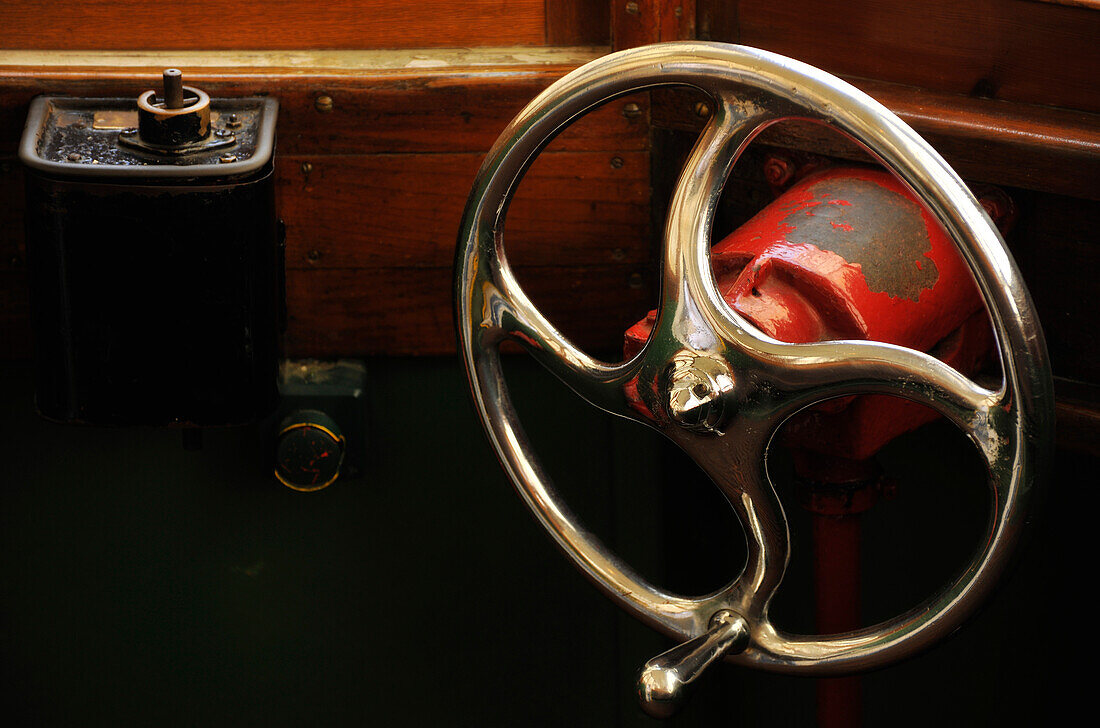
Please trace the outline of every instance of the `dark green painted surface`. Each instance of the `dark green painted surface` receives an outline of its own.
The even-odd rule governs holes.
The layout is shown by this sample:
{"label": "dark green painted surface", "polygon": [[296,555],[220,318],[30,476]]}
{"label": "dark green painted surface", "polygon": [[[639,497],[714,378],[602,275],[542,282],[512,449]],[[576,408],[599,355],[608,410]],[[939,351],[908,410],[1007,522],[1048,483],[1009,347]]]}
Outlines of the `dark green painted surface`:
{"label": "dark green painted surface", "polygon": [[[293,493],[261,471],[262,438],[251,428],[207,433],[202,451],[183,451],[178,432],[138,429],[69,428],[40,421],[33,413],[29,364],[0,366],[0,662],[3,710],[18,725],[488,725],[495,726],[648,725],[630,696],[633,672],[668,643],[613,608],[559,556],[505,482],[474,419],[456,360],[381,360],[369,362],[369,455],[365,477],[313,494]],[[645,431],[591,412],[523,357],[508,360],[519,409],[558,483],[597,531],[648,574],[669,586],[696,591],[717,585],[737,567],[740,536],[714,490]],[[1085,519],[1056,477],[1050,510],[1067,520],[1064,529],[1045,519],[1020,568],[982,617],[945,646],[908,663],[867,676],[867,725],[1014,725],[1046,708],[1058,709],[1076,698],[1062,686],[1064,648],[1036,631],[1044,620],[1079,611],[1078,583],[1059,562],[1073,558]],[[901,486],[899,497],[877,507],[865,523],[866,615],[882,618],[913,603],[963,562],[981,531],[986,501],[976,460],[953,433],[934,426],[885,452],[884,459]],[[813,723],[813,682],[722,666],[709,676],[675,725],[726,724],[802,726]],[[805,517],[794,512],[796,554],[776,613],[791,628],[810,626]],[[1061,477],[1085,477],[1095,462],[1063,459]]]}

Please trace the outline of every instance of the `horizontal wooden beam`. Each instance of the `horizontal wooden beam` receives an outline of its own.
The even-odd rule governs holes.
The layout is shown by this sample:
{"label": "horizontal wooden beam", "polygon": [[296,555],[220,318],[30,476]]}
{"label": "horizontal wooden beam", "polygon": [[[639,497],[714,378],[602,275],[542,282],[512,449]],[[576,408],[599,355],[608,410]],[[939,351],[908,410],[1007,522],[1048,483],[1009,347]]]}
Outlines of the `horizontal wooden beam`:
{"label": "horizontal wooden beam", "polygon": [[[287,225],[289,267],[305,269],[387,267],[446,267],[453,261],[456,235],[470,186],[483,157],[479,154],[428,154],[424,155],[281,156],[277,179],[279,210]],[[509,209],[505,232],[510,262],[528,266],[568,266],[618,263],[647,264],[651,256],[649,218],[649,155],[645,152],[550,152],[542,155],[524,178]]]}
{"label": "horizontal wooden beam", "polygon": [[223,72],[311,76],[340,74],[351,75],[368,74],[386,71],[420,75],[433,70],[483,70],[548,67],[574,67],[610,52],[607,43],[589,44],[559,44],[548,46],[503,46],[442,48],[328,49],[295,48],[278,50],[216,49],[197,50],[186,48],[145,51],[129,49],[109,50],[74,50],[70,49],[28,50],[0,49],[0,69],[6,73],[17,70],[57,77],[76,77],[123,74],[132,77],[144,73],[155,75],[165,67]]}
{"label": "horizontal wooden beam", "polygon": [[[199,68],[188,75],[189,81],[217,98],[268,94],[280,100],[278,140],[280,152],[311,154],[465,152],[485,152],[515,115],[546,86],[574,67],[552,64],[459,67],[445,66],[396,70],[391,68],[340,70],[325,67],[309,75],[296,71]],[[134,97],[157,82],[159,77],[137,69],[71,69],[0,66],[0,156],[14,154],[25,122],[28,104],[34,96],[45,94]],[[558,148],[577,150],[611,149],[642,150],[648,148],[648,110],[644,94],[632,99],[617,100],[593,112],[558,138]],[[639,107],[631,113],[623,113],[628,102]],[[326,97],[330,103],[318,105],[320,97]]]}
{"label": "horizontal wooden beam", "polygon": [[1024,103],[1049,105],[1100,113],[1100,86],[1095,82],[1100,61],[1100,14],[1095,3],[1056,4],[1015,0],[888,2],[877,0],[748,0],[698,0],[700,37],[719,41],[736,42],[790,56],[836,74],[910,85],[936,91]]}
{"label": "horizontal wooden beam", "polygon": [[[285,349],[289,356],[325,357],[453,354],[456,350],[453,314],[453,271],[449,268],[299,270],[288,273],[288,308],[290,316]],[[641,274],[635,266],[612,265],[608,266],[518,268],[515,273],[522,286],[546,317],[576,344],[595,354],[621,352],[624,331],[658,304],[652,275]]]}
{"label": "horizontal wooden beam", "polygon": [[[1095,184],[1100,177],[1100,115],[1063,109],[975,98],[862,79],[847,79],[902,118],[935,147],[962,176],[971,180],[1052,192],[1081,198],[1100,199],[1100,188]],[[762,143],[814,152],[825,155],[860,160],[870,159],[861,147],[821,125],[791,121],[772,126],[759,137]],[[698,110],[709,100],[700,92],[684,88],[653,93],[652,125],[661,128],[701,131],[707,117]]]}
{"label": "horizontal wooden beam", "polygon": [[486,0],[394,2],[387,0],[343,0],[248,3],[229,3],[218,0],[189,0],[186,6],[172,7],[156,2],[134,2],[130,0],[50,0],[49,2],[0,3],[0,24],[5,48],[50,49],[176,49],[389,48],[506,45],[517,44],[540,45],[546,41],[546,0]]}

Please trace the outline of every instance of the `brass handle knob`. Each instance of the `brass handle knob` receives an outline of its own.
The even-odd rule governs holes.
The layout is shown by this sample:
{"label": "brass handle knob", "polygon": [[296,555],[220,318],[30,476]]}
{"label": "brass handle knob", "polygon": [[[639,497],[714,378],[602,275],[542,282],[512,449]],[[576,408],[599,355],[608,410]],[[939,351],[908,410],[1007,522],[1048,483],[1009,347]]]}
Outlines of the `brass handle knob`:
{"label": "brass handle knob", "polygon": [[674,714],[684,700],[690,686],[703,672],[707,667],[728,653],[742,652],[749,643],[749,632],[746,619],[729,610],[721,610],[712,617],[708,631],[646,662],[637,684],[638,696],[642,709],[650,716],[656,718],[667,718]]}

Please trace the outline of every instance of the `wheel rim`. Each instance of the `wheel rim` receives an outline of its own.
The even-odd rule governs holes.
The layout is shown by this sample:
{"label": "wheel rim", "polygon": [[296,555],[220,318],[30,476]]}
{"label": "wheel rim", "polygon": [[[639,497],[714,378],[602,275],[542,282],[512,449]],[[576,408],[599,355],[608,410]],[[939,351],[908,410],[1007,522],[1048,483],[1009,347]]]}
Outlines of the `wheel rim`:
{"label": "wheel rim", "polygon": [[[553,84],[516,117],[490,151],[476,179],[460,229],[456,267],[456,313],[459,342],[476,408],[494,449],[521,496],[568,557],[614,601],[652,626],[683,640],[701,635],[716,612],[731,609],[748,619],[751,637],[745,650],[726,659],[781,672],[834,674],[879,666],[917,652],[954,630],[987,596],[1007,564],[1022,529],[1038,477],[1045,469],[1053,425],[1053,395],[1042,332],[1020,274],[988,216],[948,164],[903,122],[865,94],[835,77],[796,61],[753,48],[684,41],[628,50],[594,61]],[[768,338],[726,305],[717,290],[709,264],[709,234],[720,190],[742,150],[763,128],[790,117],[828,125],[859,143],[911,188],[948,232],[973,272],[994,325],[1004,378],[997,390],[984,389],[929,355],[875,342],[784,343]],[[938,593],[898,617],[856,632],[820,637],[783,634],[768,621],[767,607],[782,578],[789,550],[785,517],[762,461],[773,433],[788,416],[825,398],[872,392],[896,394],[932,406],[965,431],[988,463],[994,506],[987,539],[959,576]],[[671,204],[665,236],[661,302],[653,335],[638,356],[612,366],[593,359],[562,336],[529,301],[508,266],[502,232],[508,204],[526,168],[559,131],[594,106],[625,94],[660,85],[692,85],[713,96],[715,112],[686,163]],[[601,409],[651,425],[685,449],[725,493],[750,538],[746,571],[721,590],[695,598],[671,594],[648,583],[586,530],[558,495],[527,442],[503,380],[498,345],[513,339],[581,396]],[[722,395],[733,413],[723,423],[725,438],[677,425],[656,392],[675,358],[696,357],[700,366],[729,366],[734,381],[762,376],[779,389],[777,396],[735,386]],[[628,388],[653,394],[646,403],[657,421],[648,421],[629,405]]]}

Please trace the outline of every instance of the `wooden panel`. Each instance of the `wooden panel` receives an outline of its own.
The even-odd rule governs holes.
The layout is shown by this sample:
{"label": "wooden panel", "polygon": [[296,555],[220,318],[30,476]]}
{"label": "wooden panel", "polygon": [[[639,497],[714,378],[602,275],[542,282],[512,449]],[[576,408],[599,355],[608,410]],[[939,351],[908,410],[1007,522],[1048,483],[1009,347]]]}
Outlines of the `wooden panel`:
{"label": "wooden panel", "polygon": [[[319,156],[280,156],[275,167],[280,214],[288,227],[288,266],[310,268],[373,267],[439,267],[451,265],[460,217],[483,154]],[[649,259],[649,157],[645,152],[546,152],[538,159],[521,184],[509,212],[506,230],[510,259],[520,265],[588,265],[617,262],[638,263]],[[0,270],[23,269],[23,222],[22,166],[12,159],[0,161]]]}
{"label": "wooden panel", "polygon": [[[1079,197],[1100,197],[1096,181],[1100,179],[1100,115],[1025,104],[1016,104],[926,91],[907,86],[852,79],[856,85],[891,109],[923,136],[963,176],[971,180],[1054,192]],[[855,144],[821,126],[807,123],[786,122],[766,130],[760,137],[760,142],[836,156],[864,160],[869,157]],[[687,130],[700,130],[705,122],[695,112],[696,104],[706,98],[697,91],[674,89],[652,93],[651,123],[657,127]]]}
{"label": "wooden panel", "polygon": [[[483,158],[480,154],[456,155],[374,155],[280,159],[278,174],[279,210],[288,227],[288,266],[301,268],[446,267],[453,262],[456,235],[470,187]],[[509,259],[518,265],[588,265],[618,262],[638,264],[649,259],[649,165],[647,153],[545,153],[539,158],[522,183],[510,208],[505,233]]]}
{"label": "wooden panel", "polygon": [[550,45],[587,45],[592,44],[609,45],[611,32],[609,19],[610,3],[605,0],[546,0],[546,42]]}
{"label": "wooden panel", "polygon": [[942,91],[1100,112],[1100,86],[1096,82],[1100,61],[1100,13],[1090,8],[1015,0],[927,0],[923,2],[883,2],[879,0],[739,0],[735,12],[712,10],[725,0],[699,0],[710,38],[737,42],[782,53],[835,73],[902,83]]}
{"label": "wooden panel", "polygon": [[[293,271],[288,274],[288,306],[291,318],[286,338],[286,355],[327,357],[369,355],[450,354],[455,351],[451,268],[421,269],[387,269]],[[621,352],[623,332],[655,305],[656,295],[647,285],[632,287],[629,282],[635,269],[624,265],[586,268],[548,267],[518,270],[517,274],[531,297],[542,307],[545,314],[579,345],[593,352]]]}
{"label": "wooden panel", "polygon": [[542,44],[545,37],[545,0],[419,0],[415,2],[392,2],[388,0],[331,0],[327,2],[306,2],[302,0],[268,0],[262,3],[228,3],[217,0],[191,0],[186,5],[128,0],[43,0],[0,4],[0,27],[4,27],[3,48],[53,49],[57,48],[134,50],[190,48],[221,49],[346,48],[394,48]]}
{"label": "wooden panel", "polygon": [[696,0],[641,0],[630,2],[616,0],[611,6],[612,45],[615,51],[663,41],[681,40],[693,38],[695,34]]}
{"label": "wooden panel", "polygon": [[735,43],[739,43],[738,0],[697,0],[697,11],[696,15],[697,37],[703,40],[712,40]]}
{"label": "wooden panel", "polygon": [[[391,72],[302,76],[279,73],[228,73],[206,72],[192,76],[192,83],[214,96],[274,95],[280,102],[278,129],[280,151],[294,154],[430,152],[486,152],[507,124],[534,96],[571,68],[548,67],[535,69],[503,69],[499,72],[422,70],[415,74]],[[134,82],[132,73],[114,71],[105,78],[93,78],[87,69],[76,74],[0,68],[0,155],[14,155],[25,121],[29,101],[38,94],[63,94],[83,96],[134,96],[152,85],[152,81]],[[645,150],[648,145],[648,110],[644,94],[606,104],[566,131],[556,142],[560,150]],[[323,94],[334,100],[332,112],[319,112],[314,101]],[[627,117],[622,111],[627,102],[640,104],[642,113]]]}

